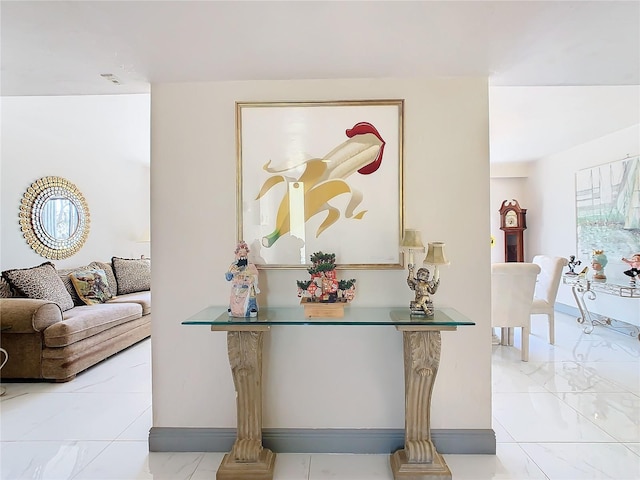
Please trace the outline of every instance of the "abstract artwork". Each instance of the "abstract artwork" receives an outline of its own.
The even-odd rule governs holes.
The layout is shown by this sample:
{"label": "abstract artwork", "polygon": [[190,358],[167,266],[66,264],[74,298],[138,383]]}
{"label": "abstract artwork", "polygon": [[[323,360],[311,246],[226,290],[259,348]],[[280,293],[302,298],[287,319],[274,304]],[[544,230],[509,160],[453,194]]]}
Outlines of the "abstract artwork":
{"label": "abstract artwork", "polygon": [[251,260],[261,268],[292,268],[305,266],[311,252],[324,251],[335,252],[339,268],[401,268],[399,245],[403,226],[402,154],[403,100],[374,100],[364,101],[261,103],[236,103],[238,161],[238,239],[246,241],[251,249]]}

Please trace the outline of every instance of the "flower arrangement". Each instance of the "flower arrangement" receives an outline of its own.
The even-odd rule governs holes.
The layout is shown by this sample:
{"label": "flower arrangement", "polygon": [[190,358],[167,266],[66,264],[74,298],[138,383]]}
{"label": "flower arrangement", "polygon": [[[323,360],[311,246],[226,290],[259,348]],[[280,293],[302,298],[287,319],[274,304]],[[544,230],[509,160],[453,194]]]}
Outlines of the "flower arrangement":
{"label": "flower arrangement", "polygon": [[297,280],[298,295],[302,300],[308,302],[331,303],[347,303],[353,300],[355,296],[355,279],[345,280],[338,280],[336,274],[335,254],[329,253],[317,252],[309,256],[312,264],[307,270],[311,277],[310,280],[303,281]]}

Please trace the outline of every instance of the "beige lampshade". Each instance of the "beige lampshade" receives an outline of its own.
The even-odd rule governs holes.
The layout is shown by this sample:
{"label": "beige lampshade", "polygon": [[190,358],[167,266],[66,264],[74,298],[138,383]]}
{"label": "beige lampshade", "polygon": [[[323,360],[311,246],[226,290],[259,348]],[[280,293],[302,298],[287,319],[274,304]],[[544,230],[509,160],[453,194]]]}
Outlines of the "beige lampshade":
{"label": "beige lampshade", "polygon": [[445,255],[444,248],[445,244],[442,242],[429,242],[426,256],[423,262],[424,264],[437,265],[447,265],[450,263],[447,259]]}
{"label": "beige lampshade", "polygon": [[424,244],[422,242],[421,235],[420,231],[413,229],[405,229],[404,235],[401,242],[400,247],[401,251],[405,252],[411,250],[417,252],[424,252],[425,250]]}

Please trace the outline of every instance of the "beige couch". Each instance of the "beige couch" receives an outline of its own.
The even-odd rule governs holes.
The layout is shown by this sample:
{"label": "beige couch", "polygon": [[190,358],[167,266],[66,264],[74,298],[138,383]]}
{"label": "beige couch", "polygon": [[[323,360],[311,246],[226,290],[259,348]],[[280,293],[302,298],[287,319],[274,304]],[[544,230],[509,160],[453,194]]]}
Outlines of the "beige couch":
{"label": "beige couch", "polygon": [[[123,266],[120,276],[114,267],[115,258],[110,262],[94,262],[88,266],[61,271],[53,269],[71,297],[73,304],[54,298],[28,298],[3,274],[3,283],[0,287],[0,303],[1,345],[8,353],[8,361],[0,372],[1,379],[39,379],[63,382],[71,380],[80,372],[149,336],[151,327],[150,260],[148,265],[149,279],[136,277],[132,282]],[[103,303],[88,305],[83,303],[68,278],[69,272],[90,268],[100,268],[107,273],[108,288],[117,295]],[[45,297],[52,296],[46,288],[43,295],[36,286],[30,297]],[[44,271],[48,277],[51,267],[44,265],[32,268],[37,272]],[[130,264],[145,269],[144,264],[135,263],[137,259],[131,259]],[[129,259],[117,259],[118,263],[126,266]],[[127,286],[125,291],[118,287],[118,282]]]}

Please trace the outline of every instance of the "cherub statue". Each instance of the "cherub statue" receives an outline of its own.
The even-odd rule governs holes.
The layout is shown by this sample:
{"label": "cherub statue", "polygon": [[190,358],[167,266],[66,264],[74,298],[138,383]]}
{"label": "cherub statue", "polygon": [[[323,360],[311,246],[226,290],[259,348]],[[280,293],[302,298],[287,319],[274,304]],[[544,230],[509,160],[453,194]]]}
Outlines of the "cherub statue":
{"label": "cherub statue", "polygon": [[434,312],[433,303],[430,295],[436,293],[439,285],[439,279],[435,275],[433,280],[429,280],[430,274],[429,270],[424,267],[419,268],[414,279],[414,265],[410,263],[408,267],[409,271],[407,282],[410,289],[415,291],[415,300],[410,303],[410,309],[412,314],[429,316],[433,316]]}
{"label": "cherub statue", "polygon": [[623,272],[626,275],[630,277],[632,282],[635,283],[640,277],[640,253],[635,253],[630,259],[622,258],[622,261],[628,264],[631,268]]}
{"label": "cherub statue", "polygon": [[570,255],[569,258],[568,265],[569,271],[565,274],[574,276],[579,274],[575,272],[575,267],[581,265],[582,262],[580,260],[576,260],[576,259],[575,255]]}
{"label": "cherub statue", "polygon": [[226,280],[232,282],[232,286],[228,311],[229,316],[236,317],[256,317],[258,312],[258,308],[256,296],[260,291],[258,287],[258,271],[255,265],[248,261],[249,248],[244,241],[240,241],[235,250],[235,255],[236,259],[231,265],[225,275]]}

